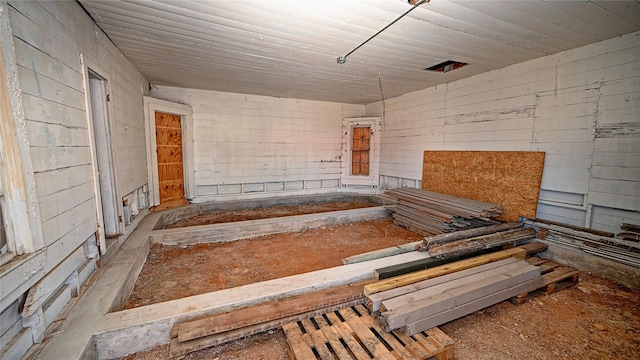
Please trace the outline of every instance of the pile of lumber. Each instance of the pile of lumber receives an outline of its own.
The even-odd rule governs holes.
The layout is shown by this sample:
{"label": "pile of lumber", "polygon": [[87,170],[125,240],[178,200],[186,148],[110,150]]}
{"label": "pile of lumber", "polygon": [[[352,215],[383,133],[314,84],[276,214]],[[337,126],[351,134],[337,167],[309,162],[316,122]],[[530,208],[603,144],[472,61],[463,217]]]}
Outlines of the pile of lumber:
{"label": "pile of lumber", "polygon": [[522,223],[506,223],[452,233],[436,235],[425,238],[424,245],[419,247],[418,250],[423,251],[428,251],[432,257],[443,258],[454,257],[481,250],[494,248],[506,245],[515,245],[521,242],[535,238],[537,232],[532,228],[524,228]]}
{"label": "pile of lumber", "polygon": [[[524,259],[546,250],[547,246],[539,242],[533,242],[528,244],[491,253],[391,278],[365,285],[366,306],[376,320],[385,331],[394,331],[412,335],[455,319],[504,300],[523,296],[545,286],[553,287],[555,283],[569,277],[577,282],[577,271],[566,272],[564,268],[560,272],[551,274],[551,267],[545,270],[531,264],[531,260]],[[542,272],[546,274],[541,278]]]}
{"label": "pile of lumber", "polygon": [[631,224],[627,223],[623,223],[621,226],[621,230],[624,230],[616,235],[616,237],[620,239],[625,240],[631,241],[640,242],[640,225]]}
{"label": "pile of lumber", "polygon": [[574,227],[569,227],[557,225],[546,221],[523,219],[525,225],[539,229],[541,233],[544,233],[544,241],[550,243],[563,247],[581,251],[588,254],[593,255],[630,266],[640,268],[640,243],[635,241],[599,235],[590,229],[585,229],[579,230]]}
{"label": "pile of lumber", "polygon": [[491,219],[504,213],[504,209],[498,205],[492,204],[414,188],[395,188],[385,193],[397,199],[397,204],[393,216],[395,223],[421,235],[425,236],[456,231],[494,224],[498,222]]}
{"label": "pile of lumber", "polygon": [[378,320],[382,327],[387,331],[399,330],[409,336],[453,320],[523,293],[532,291],[542,286],[543,282],[540,269],[523,260],[511,257],[506,259],[490,263],[417,283],[407,287],[397,288],[379,295],[377,299],[380,303]]}

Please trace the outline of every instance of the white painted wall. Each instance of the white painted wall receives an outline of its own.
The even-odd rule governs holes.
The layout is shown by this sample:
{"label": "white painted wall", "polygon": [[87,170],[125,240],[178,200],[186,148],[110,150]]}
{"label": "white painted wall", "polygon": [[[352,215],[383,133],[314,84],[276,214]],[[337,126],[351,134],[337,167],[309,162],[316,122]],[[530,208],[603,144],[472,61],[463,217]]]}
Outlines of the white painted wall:
{"label": "white painted wall", "polygon": [[[2,287],[0,299],[0,311],[3,319],[10,319],[19,332],[6,333],[3,323],[3,353],[20,354],[33,343],[40,340],[45,327],[53,322],[58,313],[96,266],[95,233],[97,229],[96,210],[88,126],[81,61],[81,57],[108,78],[114,154],[118,166],[116,176],[119,200],[147,183],[146,159],[142,97],[148,86],[147,82],[119,51],[76,2],[26,1],[13,1],[0,4],[3,16],[8,17],[11,34],[5,34],[3,47],[11,50],[10,56],[5,55],[15,68],[18,80],[16,89],[21,109],[13,112],[24,117],[17,120],[25,125],[38,205],[34,211],[39,211],[44,247],[34,254],[16,260],[0,272]],[[16,302],[26,300],[28,305],[18,317]],[[13,338],[13,345],[5,346]]]}
{"label": "white painted wall", "polygon": [[363,116],[365,106],[219,92],[160,86],[154,86],[150,94],[157,98],[190,105],[193,111],[194,146],[196,193],[195,202],[217,199],[236,199],[250,197],[273,196],[310,192],[335,191],[339,188],[342,118],[347,117]]}
{"label": "white painted wall", "polygon": [[546,157],[538,215],[542,218],[617,232],[622,221],[640,223],[640,33],[634,33],[610,40],[515,65],[461,80],[388,99],[384,111],[382,102],[367,105],[366,116],[384,116],[384,121],[380,169],[382,186],[392,187],[404,184],[419,187],[422,174],[422,156],[424,150],[491,150],[546,151]]}

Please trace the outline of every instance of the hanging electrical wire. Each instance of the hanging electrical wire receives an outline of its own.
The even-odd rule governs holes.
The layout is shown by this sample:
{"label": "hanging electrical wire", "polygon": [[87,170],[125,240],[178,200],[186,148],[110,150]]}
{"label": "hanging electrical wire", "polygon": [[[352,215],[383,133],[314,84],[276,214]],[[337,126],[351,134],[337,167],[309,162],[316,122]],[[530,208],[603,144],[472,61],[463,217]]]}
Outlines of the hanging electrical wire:
{"label": "hanging electrical wire", "polygon": [[370,37],[359,45],[350,51],[350,52],[343,56],[339,56],[337,59],[337,64],[342,64],[346,63],[346,58],[351,54],[364,45],[384,31],[416,8],[424,3],[431,1],[429,0],[408,0],[409,4],[413,5],[412,7],[390,23]]}

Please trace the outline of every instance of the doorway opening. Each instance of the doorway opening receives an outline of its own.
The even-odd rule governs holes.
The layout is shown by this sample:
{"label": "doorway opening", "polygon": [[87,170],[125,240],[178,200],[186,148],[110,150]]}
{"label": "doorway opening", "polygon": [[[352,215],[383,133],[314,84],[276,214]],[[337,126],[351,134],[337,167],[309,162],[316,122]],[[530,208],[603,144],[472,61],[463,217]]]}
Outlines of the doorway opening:
{"label": "doorway opening", "polygon": [[[122,234],[118,214],[116,185],[113,158],[110,124],[107,104],[109,100],[107,89],[107,79],[88,68],[88,89],[90,104],[94,159],[94,175],[97,189],[96,195],[98,222],[102,224],[105,238],[113,238]],[[107,249],[101,249],[104,253]]]}
{"label": "doorway opening", "polygon": [[149,197],[149,206],[155,211],[186,204],[195,197],[195,178],[193,140],[193,127],[192,110],[190,106],[145,96],[144,98],[145,124],[147,147],[148,182],[150,186]]}

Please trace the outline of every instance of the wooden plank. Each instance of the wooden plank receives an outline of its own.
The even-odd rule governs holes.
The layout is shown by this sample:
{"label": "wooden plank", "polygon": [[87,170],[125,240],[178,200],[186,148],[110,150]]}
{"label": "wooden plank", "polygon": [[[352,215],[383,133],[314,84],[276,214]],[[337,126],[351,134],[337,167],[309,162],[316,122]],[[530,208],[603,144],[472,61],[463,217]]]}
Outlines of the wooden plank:
{"label": "wooden plank", "polygon": [[514,244],[519,241],[528,240],[534,238],[536,234],[535,230],[531,228],[521,228],[519,229],[514,229],[491,234],[484,235],[472,238],[459,240],[445,244],[439,244],[430,248],[429,253],[433,256],[443,257],[447,258],[450,257],[461,256],[467,253],[485,249],[489,249],[501,246],[507,244]]}
{"label": "wooden plank", "polygon": [[[314,352],[322,358],[327,356],[326,352],[322,355],[320,348],[327,347],[333,356],[329,359],[367,360],[384,358],[389,359],[423,360],[432,358],[441,359],[450,359],[453,354],[452,346],[454,341],[438,329],[431,329],[418,335],[411,337],[399,332],[388,333],[378,326],[368,314],[368,310],[362,305],[357,305],[350,308],[315,316],[309,319],[283,326],[291,349],[292,359],[309,359],[309,352]],[[299,346],[307,349],[295,350]],[[315,353],[310,359],[316,358]]]}
{"label": "wooden plank", "polygon": [[436,327],[434,327],[425,331],[427,335],[434,339],[444,347],[444,348],[436,357],[437,360],[447,360],[453,358],[454,350],[454,340],[445,334],[443,331]]}
{"label": "wooden plank", "polygon": [[349,348],[357,360],[369,360],[370,358],[369,354],[365,350],[362,346],[353,336],[353,330],[346,324],[348,323],[342,321],[334,312],[331,312],[326,314],[329,319],[332,323],[334,328],[338,331]]}
{"label": "wooden plank", "polygon": [[359,254],[348,257],[342,259],[342,264],[344,265],[356,263],[365,261],[372,260],[404,253],[408,252],[415,251],[418,245],[422,244],[422,241],[418,241],[410,243],[387,248],[364,253]]}
{"label": "wooden plank", "polygon": [[560,226],[578,231],[590,233],[599,236],[608,237],[612,237],[616,234],[609,232],[603,231],[595,229],[587,228],[579,226],[572,225],[564,223],[560,223],[555,221],[548,220],[536,218],[533,221],[546,224]]}
{"label": "wooden plank", "polygon": [[[403,344],[393,335],[391,333],[383,331],[382,329],[378,329],[374,325],[374,327],[379,336],[383,338],[384,340],[392,349],[391,354],[400,359],[428,358],[427,354],[417,346],[410,347],[414,344],[412,342]],[[357,310],[366,313],[367,309],[363,306],[357,306]]]}
{"label": "wooden plank", "polygon": [[555,268],[552,272],[548,273],[543,276],[544,285],[543,287],[544,291],[548,294],[560,289],[563,287],[558,287],[559,283],[565,280],[570,279],[570,285],[574,284],[578,282],[579,271],[577,270],[565,267],[561,267],[559,268]]}
{"label": "wooden plank", "polygon": [[422,333],[417,333],[412,336],[420,346],[421,346],[432,356],[439,353],[440,349],[439,345],[435,340],[423,335]]}
{"label": "wooden plank", "polygon": [[489,270],[507,264],[519,261],[517,258],[511,257],[505,259],[489,263],[475,267],[425,280],[409,285],[395,288],[390,290],[384,291],[367,296],[366,303],[368,308],[373,313],[379,311],[382,300],[391,299],[406,294],[428,288],[455,280],[467,276],[472,275],[478,272]]}
{"label": "wooden plank", "polygon": [[185,355],[191,352],[218,345],[279,327],[292,322],[296,322],[307,318],[345,307],[355,306],[363,301],[361,300],[355,300],[351,302],[337,305],[327,308],[317,310],[307,313],[295,315],[249,326],[243,328],[232,330],[227,332],[199,338],[185,342],[179,342],[177,337],[171,339],[169,354],[172,356],[180,356]]}
{"label": "wooden plank", "polygon": [[70,274],[78,268],[85,261],[84,249],[80,246],[54,269],[50,272],[37,283],[29,289],[22,311],[22,316],[26,318],[32,316],[40,306],[42,306],[60,286]]}
{"label": "wooden plank", "polygon": [[520,248],[512,248],[493,253],[440,266],[388,279],[364,286],[364,294],[368,295],[395,288],[408,285],[431,278],[448,274],[488,263],[504,259],[512,256],[523,260],[526,256],[527,250]]}
{"label": "wooden plank", "polygon": [[538,288],[542,282],[542,277],[538,278],[524,282],[503,290],[494,293],[478,299],[450,309],[449,311],[439,313],[427,318],[422,319],[406,325],[400,330],[409,336],[437,326],[432,324],[442,324],[453,320],[505,300],[518,294]]}
{"label": "wooden plank", "polygon": [[442,259],[430,258],[417,260],[401,264],[394,265],[379,269],[374,270],[374,278],[377,280],[381,280],[409,273],[442,265],[456,261],[458,261],[490,253],[494,251],[494,249],[482,249],[480,250],[474,251]]}
{"label": "wooden plank", "polygon": [[533,256],[540,253],[545,251],[548,249],[548,245],[545,244],[540,242],[535,241],[530,243],[518,246],[518,248],[523,249],[526,251],[526,256],[528,257]]}
{"label": "wooden plank", "polygon": [[306,335],[301,333],[298,328],[297,322],[294,322],[283,325],[282,328],[286,336],[287,341],[288,345],[292,351],[295,355],[294,359],[311,359],[316,358],[308,344],[306,340],[302,338]]}
{"label": "wooden plank", "polygon": [[[404,343],[407,348],[419,359],[428,359],[434,355],[432,349],[428,349],[423,346],[417,341],[411,338],[400,332],[393,332],[394,336]],[[381,329],[381,332],[385,334],[391,334],[386,332]]]}
{"label": "wooden plank", "polygon": [[315,346],[314,347],[321,360],[334,360],[334,357],[326,346],[326,343],[328,343],[328,339],[324,335],[322,332],[316,331],[314,326],[309,319],[304,319],[300,321],[300,322],[305,329],[307,329],[307,333]]}
{"label": "wooden plank", "polygon": [[424,246],[420,246],[416,249],[419,251],[428,251],[429,246],[437,244],[446,243],[462,239],[478,236],[489,234],[500,231],[510,230],[515,228],[522,227],[522,223],[516,222],[512,222],[508,223],[505,223],[470,229],[430,236],[424,239]]}
{"label": "wooden plank", "polygon": [[597,235],[590,232],[581,231],[572,229],[567,227],[543,223],[538,222],[530,220],[525,220],[524,222],[529,225],[539,228],[547,229],[555,231],[572,236],[585,239],[607,244],[613,244],[624,247],[632,248],[640,251],[640,244],[637,243],[614,238],[606,237]]}
{"label": "wooden plank", "polygon": [[429,297],[427,288],[418,294],[410,293],[396,298],[383,301],[381,307],[389,310],[382,313],[380,318],[383,322],[387,331],[399,328],[413,322],[444,312],[460,304],[468,303],[524,282],[540,277],[540,271],[537,267],[529,265],[525,262],[520,262],[493,269],[473,277],[470,283],[467,278],[458,279],[448,284],[443,284]]}
{"label": "wooden plank", "polygon": [[[364,323],[356,313],[351,308],[347,308],[339,311],[339,312],[346,321],[362,343],[373,356],[375,359],[397,360],[390,353],[384,344],[372,333],[368,324]],[[368,311],[363,310],[365,315]]]}
{"label": "wooden plank", "polygon": [[504,207],[507,212],[497,219],[507,221],[517,221],[520,215],[535,217],[544,163],[544,152],[448,151],[424,151],[422,189],[498,204]]}
{"label": "wooden plank", "polygon": [[334,352],[340,360],[352,360],[352,358],[348,351],[346,350],[340,340],[341,337],[337,330],[328,322],[329,320],[324,316],[318,316],[314,317],[315,322],[318,326],[320,331],[323,333]]}
{"label": "wooden plank", "polygon": [[245,308],[196,320],[176,324],[178,331],[178,341],[183,342],[252,325],[295,315],[363,298],[362,287],[372,281],[366,280],[350,284],[324,290]]}
{"label": "wooden plank", "polygon": [[540,293],[538,290],[542,290],[542,293],[548,294],[561,289],[572,286],[578,283],[579,279],[579,271],[571,268],[563,267],[556,263],[551,261],[546,261],[538,266],[541,271],[543,281],[539,288],[533,289],[527,292],[520,293],[516,296],[509,299],[513,304],[521,304],[525,302],[533,295]]}

